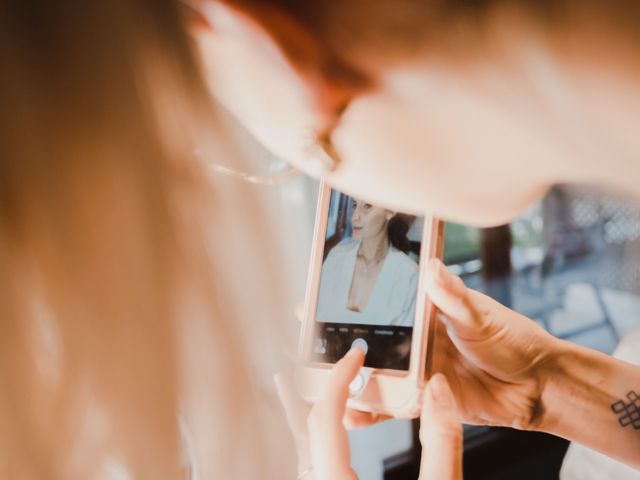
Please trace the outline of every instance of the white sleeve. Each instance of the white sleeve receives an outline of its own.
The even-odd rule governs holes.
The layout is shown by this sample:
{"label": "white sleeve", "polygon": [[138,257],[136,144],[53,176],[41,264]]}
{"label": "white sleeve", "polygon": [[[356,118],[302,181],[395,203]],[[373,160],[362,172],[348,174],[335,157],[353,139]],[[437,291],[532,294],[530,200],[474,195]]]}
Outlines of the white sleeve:
{"label": "white sleeve", "polygon": [[320,278],[316,315],[316,320],[320,322],[326,322],[331,310],[330,305],[333,296],[334,284],[337,272],[340,265],[339,255],[335,253],[335,246],[329,253],[323,263]]}
{"label": "white sleeve", "polygon": [[414,323],[416,310],[416,300],[417,294],[418,274],[416,270],[410,277],[405,286],[406,290],[404,293],[405,296],[403,304],[402,312],[394,322],[394,326],[412,327]]}

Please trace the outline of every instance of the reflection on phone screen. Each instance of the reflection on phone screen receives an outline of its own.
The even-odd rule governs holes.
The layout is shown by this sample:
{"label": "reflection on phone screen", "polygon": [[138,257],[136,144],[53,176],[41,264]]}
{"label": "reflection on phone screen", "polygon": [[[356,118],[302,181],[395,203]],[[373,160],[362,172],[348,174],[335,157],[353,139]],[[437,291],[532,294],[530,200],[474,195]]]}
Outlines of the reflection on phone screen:
{"label": "reflection on phone screen", "polygon": [[335,363],[344,355],[355,341],[368,347],[364,366],[389,369],[408,370],[412,333],[416,310],[421,242],[424,218],[395,212],[354,198],[332,189],[330,201],[316,314],[316,325],[311,356],[312,361]]}

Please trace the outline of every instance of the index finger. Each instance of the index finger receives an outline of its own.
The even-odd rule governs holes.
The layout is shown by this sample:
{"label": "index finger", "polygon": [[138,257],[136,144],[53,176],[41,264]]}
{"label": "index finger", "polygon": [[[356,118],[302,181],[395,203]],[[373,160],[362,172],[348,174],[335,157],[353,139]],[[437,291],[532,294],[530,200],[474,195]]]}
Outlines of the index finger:
{"label": "index finger", "polygon": [[311,410],[308,420],[310,447],[314,471],[317,479],[355,478],[350,462],[349,447],[347,434],[342,422],[346,407],[346,403],[349,393],[349,385],[364,362],[364,351],[355,346],[335,365],[321,397]]}
{"label": "index finger", "polygon": [[337,362],[333,369],[330,377],[319,403],[329,411],[335,413],[341,420],[345,412],[346,404],[349,394],[349,386],[364,363],[365,353],[360,347],[353,347],[342,359]]}

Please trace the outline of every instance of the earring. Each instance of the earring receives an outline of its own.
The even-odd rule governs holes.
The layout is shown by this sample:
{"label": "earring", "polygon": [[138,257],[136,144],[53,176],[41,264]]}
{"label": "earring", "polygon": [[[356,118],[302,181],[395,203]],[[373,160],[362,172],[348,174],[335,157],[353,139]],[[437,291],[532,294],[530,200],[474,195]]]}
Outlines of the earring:
{"label": "earring", "polygon": [[303,151],[303,156],[302,160],[305,165],[308,172],[314,175],[321,176],[334,171],[338,166],[340,162],[339,157],[330,139],[330,134],[321,134],[323,135],[308,134]]}

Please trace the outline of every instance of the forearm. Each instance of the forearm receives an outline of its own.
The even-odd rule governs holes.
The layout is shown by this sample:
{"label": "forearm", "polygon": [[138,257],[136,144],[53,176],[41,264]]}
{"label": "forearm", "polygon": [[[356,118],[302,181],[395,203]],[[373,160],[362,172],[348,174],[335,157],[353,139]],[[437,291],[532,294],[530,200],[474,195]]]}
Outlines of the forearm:
{"label": "forearm", "polygon": [[[640,367],[629,364],[598,352],[563,341],[558,341],[556,354],[548,369],[545,379],[541,405],[544,410],[541,423],[537,429],[580,443],[637,468],[640,468]],[[634,405],[629,397],[634,398],[637,393],[638,399]]]}

